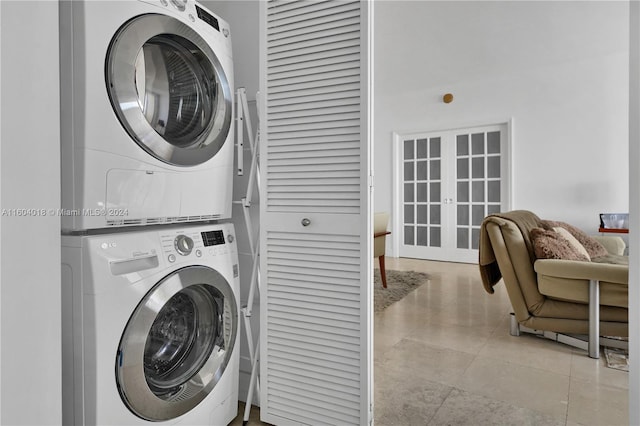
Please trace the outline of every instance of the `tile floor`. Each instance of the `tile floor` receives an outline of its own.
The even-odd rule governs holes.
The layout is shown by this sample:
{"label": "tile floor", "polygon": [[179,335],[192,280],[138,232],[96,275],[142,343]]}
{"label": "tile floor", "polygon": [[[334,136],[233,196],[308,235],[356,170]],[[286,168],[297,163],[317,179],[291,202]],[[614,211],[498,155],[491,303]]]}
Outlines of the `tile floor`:
{"label": "tile floor", "polygon": [[[604,358],[593,360],[584,351],[529,335],[509,336],[509,320],[510,304],[504,285],[498,284],[495,294],[489,295],[482,287],[476,265],[387,258],[387,269],[420,271],[429,274],[430,281],[374,317],[375,425],[624,425],[628,424],[628,373],[605,367]],[[257,410],[253,410],[249,424],[260,424]],[[242,408],[238,420],[242,419]]]}
{"label": "tile floor", "polygon": [[388,269],[421,271],[430,275],[430,281],[384,311],[375,315],[374,330],[375,400],[375,418],[378,425],[628,425],[628,373],[605,367],[604,357],[598,360],[590,359],[585,351],[529,335],[509,336],[509,320],[510,304],[504,285],[499,284],[493,296],[485,292],[480,281],[477,265],[460,264],[389,258],[386,263]]}

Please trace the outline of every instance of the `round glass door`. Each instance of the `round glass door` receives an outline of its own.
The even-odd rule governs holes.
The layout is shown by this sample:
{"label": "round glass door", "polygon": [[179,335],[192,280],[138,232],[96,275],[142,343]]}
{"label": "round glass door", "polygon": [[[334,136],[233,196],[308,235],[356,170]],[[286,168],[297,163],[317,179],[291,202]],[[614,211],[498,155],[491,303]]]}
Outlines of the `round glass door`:
{"label": "round glass door", "polygon": [[231,89],[221,64],[216,55],[202,37],[187,25],[176,19],[163,15],[149,14],[134,18],[121,27],[112,40],[108,51],[105,70],[108,95],[115,112],[124,128],[137,144],[154,157],[166,163],[181,166],[192,166],[205,162],[214,156],[224,144],[231,127],[232,106]]}
{"label": "round glass door", "polygon": [[229,361],[237,335],[237,303],[230,286],[223,276],[213,269],[201,266],[191,266],[176,271],[159,282],[142,300],[132,315],[122,336],[116,359],[116,377],[121,398],[133,413],[146,420],[161,421],[175,418],[189,411],[204,399],[213,389],[221,377]]}

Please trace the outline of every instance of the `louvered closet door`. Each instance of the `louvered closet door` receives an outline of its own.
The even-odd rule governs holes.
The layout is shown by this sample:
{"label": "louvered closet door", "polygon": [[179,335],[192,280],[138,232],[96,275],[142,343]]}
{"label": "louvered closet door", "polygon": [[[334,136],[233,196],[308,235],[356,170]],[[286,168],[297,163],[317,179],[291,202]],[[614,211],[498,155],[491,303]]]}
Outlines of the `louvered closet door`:
{"label": "louvered closet door", "polygon": [[261,168],[264,192],[261,204],[261,419],[272,424],[369,424],[371,417],[371,241],[369,170],[369,5],[358,1],[270,1],[261,4],[261,89],[264,115],[261,125]]}

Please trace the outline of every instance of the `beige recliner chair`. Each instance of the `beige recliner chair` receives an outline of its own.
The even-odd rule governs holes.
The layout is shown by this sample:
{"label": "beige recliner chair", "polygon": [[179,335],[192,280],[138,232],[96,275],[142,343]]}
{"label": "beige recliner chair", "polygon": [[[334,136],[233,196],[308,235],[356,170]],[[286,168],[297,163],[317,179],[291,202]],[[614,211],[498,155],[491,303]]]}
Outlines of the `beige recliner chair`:
{"label": "beige recliner chair", "polygon": [[[511,335],[519,335],[521,331],[531,332],[587,350],[591,358],[599,358],[599,344],[615,347],[627,347],[627,343],[618,339],[602,338],[602,336],[628,337],[628,260],[623,255],[625,244],[619,236],[593,237],[603,244],[611,255],[589,261],[551,259],[536,259],[530,234],[532,229],[543,227],[541,219],[530,211],[514,211],[486,217],[481,228],[479,265],[484,287],[489,294],[494,292],[493,286],[503,279],[514,311],[511,317]],[[611,261],[623,264],[600,263]]]}

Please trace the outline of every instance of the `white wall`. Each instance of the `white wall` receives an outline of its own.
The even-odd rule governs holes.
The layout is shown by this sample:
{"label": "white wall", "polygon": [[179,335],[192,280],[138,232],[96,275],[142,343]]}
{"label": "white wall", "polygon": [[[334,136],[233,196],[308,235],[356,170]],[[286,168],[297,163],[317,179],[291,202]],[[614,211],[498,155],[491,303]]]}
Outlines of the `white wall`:
{"label": "white wall", "polygon": [[[375,54],[375,209],[392,211],[392,132],[410,132],[447,129],[513,120],[513,208],[530,209],[543,218],[567,221],[595,234],[598,224],[598,212],[628,212],[628,67],[629,29],[628,6],[627,2],[492,2],[376,1]],[[442,103],[442,95],[449,92],[456,98],[452,104]]]}
{"label": "white wall", "polygon": [[[1,348],[0,367],[1,376],[0,424],[25,425],[61,424],[61,366],[60,227],[59,218],[46,210],[58,208],[60,198],[58,56],[58,3],[50,1],[0,1],[0,90],[1,94],[0,139],[0,208],[3,212],[0,222],[0,303]],[[12,216],[12,209],[45,209],[44,215]]]}

